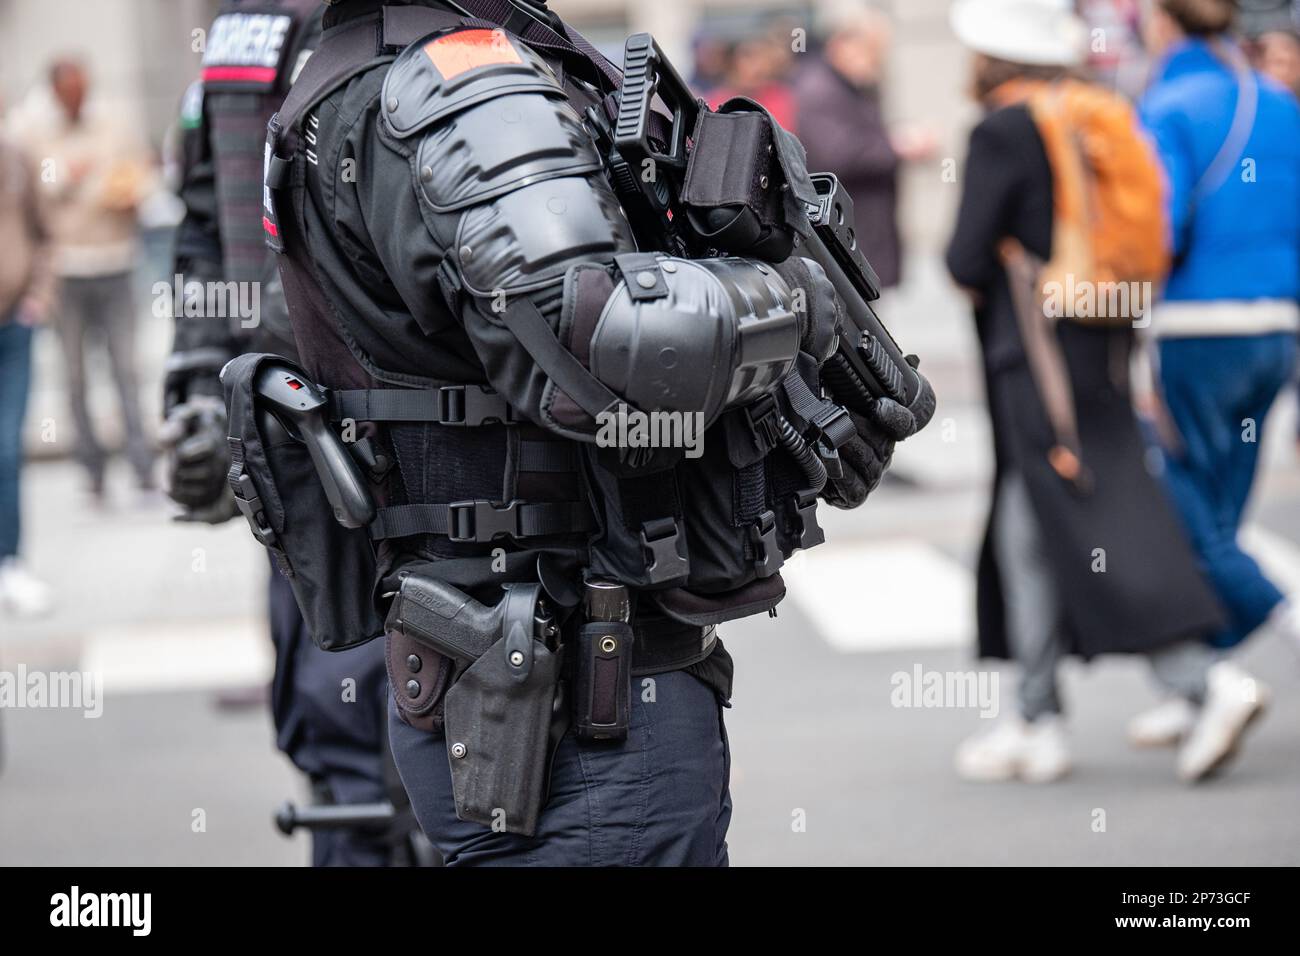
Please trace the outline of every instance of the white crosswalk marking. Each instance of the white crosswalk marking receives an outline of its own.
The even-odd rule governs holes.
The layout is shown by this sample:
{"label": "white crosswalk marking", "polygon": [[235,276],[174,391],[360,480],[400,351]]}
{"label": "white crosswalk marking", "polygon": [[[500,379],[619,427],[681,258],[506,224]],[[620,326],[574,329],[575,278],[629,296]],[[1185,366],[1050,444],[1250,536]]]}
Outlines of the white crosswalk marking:
{"label": "white crosswalk marking", "polygon": [[974,627],[974,583],[971,571],[933,547],[918,539],[890,539],[866,543],[824,546],[797,556],[782,569],[791,597],[814,624],[823,638],[839,651],[853,652],[961,646],[972,640]]}
{"label": "white crosswalk marking", "polygon": [[126,626],[101,629],[88,635],[82,650],[81,670],[102,675],[105,693],[143,692],[201,688],[240,687],[264,683],[270,679],[272,667],[272,646],[264,623],[250,618],[207,622],[178,622],[169,626]]}

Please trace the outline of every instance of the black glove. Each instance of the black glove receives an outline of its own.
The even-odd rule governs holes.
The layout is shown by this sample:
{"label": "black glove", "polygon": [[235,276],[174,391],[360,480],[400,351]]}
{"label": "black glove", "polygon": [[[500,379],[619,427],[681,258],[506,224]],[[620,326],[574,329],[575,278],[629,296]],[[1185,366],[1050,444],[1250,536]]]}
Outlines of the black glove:
{"label": "black glove", "polygon": [[[860,506],[878,485],[891,462],[895,444],[908,438],[929,423],[935,413],[936,399],[932,387],[918,370],[921,387],[911,406],[904,406],[888,398],[875,399],[865,416],[849,411],[856,435],[838,449],[843,475],[830,479],[822,492],[823,499],[834,507],[848,510]],[[915,370],[920,363],[916,356],[908,355],[906,360]]]}
{"label": "black glove", "polygon": [[166,452],[169,496],[186,509],[183,520],[221,523],[237,513],[227,479],[231,460],[227,437],[227,416],[223,402],[207,396],[196,396],[171,409],[158,437]]}
{"label": "black glove", "polygon": [[819,264],[806,258],[792,256],[773,267],[791,288],[796,297],[796,304],[802,304],[802,310],[797,313],[802,321],[800,350],[813,356],[819,365],[835,352],[844,319],[844,311],[834,287]]}

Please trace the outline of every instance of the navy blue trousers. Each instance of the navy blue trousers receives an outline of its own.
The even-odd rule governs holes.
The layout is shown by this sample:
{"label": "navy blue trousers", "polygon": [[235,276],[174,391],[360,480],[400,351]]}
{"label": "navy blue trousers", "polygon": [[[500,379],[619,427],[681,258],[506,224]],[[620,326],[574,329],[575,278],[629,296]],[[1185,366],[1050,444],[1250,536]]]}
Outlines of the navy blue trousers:
{"label": "navy blue trousers", "polygon": [[[269,596],[272,639],[276,650],[272,694],[272,710],[279,749],[318,786],[327,788],[334,803],[373,803],[389,798],[385,780],[387,677],[381,640],[340,652],[325,652],[313,644],[287,580],[272,568]],[[313,833],[312,858],[313,866],[384,866],[390,862],[390,841],[384,832],[322,829]]]}
{"label": "navy blue trousers", "polygon": [[460,821],[455,814],[446,739],[409,727],[390,707],[390,739],[396,763],[422,829],[448,865],[617,866],[727,866],[726,834],[732,813],[729,789],[730,754],[718,695],[697,678],[679,671],[633,680],[630,732],[625,742],[580,744],[572,731],[561,741],[553,764],[550,794],[534,838],[494,831],[484,825]]}

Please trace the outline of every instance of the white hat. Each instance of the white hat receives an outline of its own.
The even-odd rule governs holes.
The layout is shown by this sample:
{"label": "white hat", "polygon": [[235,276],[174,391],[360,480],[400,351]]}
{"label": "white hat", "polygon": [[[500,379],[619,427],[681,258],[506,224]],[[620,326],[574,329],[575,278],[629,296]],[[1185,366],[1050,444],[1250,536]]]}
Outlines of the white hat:
{"label": "white hat", "polygon": [[973,51],[1018,64],[1067,67],[1080,64],[1084,57],[1087,29],[1083,21],[1073,12],[1070,0],[955,0],[950,15],[951,25],[959,40]]}

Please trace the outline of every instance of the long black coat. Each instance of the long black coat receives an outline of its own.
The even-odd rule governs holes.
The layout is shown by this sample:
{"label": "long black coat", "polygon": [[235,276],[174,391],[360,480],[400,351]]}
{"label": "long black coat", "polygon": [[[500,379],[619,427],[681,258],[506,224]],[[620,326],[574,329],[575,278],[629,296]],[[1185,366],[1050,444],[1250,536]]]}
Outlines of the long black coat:
{"label": "long black coat", "polygon": [[[998,478],[1012,468],[1023,473],[1065,612],[1071,649],[1087,658],[1100,653],[1142,651],[1208,633],[1221,625],[1221,610],[1195,563],[1187,537],[1158,478],[1152,476],[1152,460],[1132,409],[1127,372],[1133,330],[1088,328],[1069,322],[1058,323],[1058,332],[1073,384],[1083,458],[1095,481],[1091,493],[1081,494],[1057,475],[1046,458],[1055,439],[1026,360],[1006,274],[996,254],[999,240],[1010,235],[1043,260],[1050,255],[1052,224],[1051,171],[1041,139],[1025,108],[1014,106],[992,112],[972,132],[959,218],[946,260],[955,281],[979,294],[975,317],[983,353],[989,409],[993,426]],[[992,507],[979,562],[977,599],[980,656],[1008,657],[1001,576],[992,544]]]}

